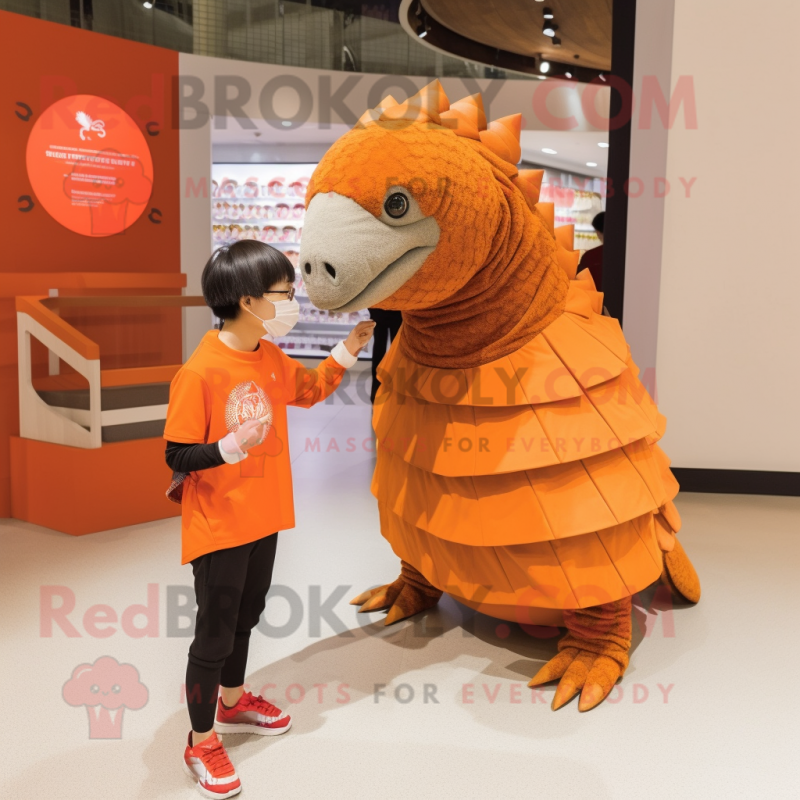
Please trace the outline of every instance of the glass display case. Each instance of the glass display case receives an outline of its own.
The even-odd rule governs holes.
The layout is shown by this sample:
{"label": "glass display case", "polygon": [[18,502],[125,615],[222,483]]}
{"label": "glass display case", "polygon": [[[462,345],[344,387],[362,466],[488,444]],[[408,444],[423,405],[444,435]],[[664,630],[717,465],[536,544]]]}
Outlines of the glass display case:
{"label": "glass display case", "polygon": [[[212,167],[212,243],[214,248],[242,239],[251,239],[264,242],[282,251],[295,267],[296,296],[300,304],[300,319],[291,333],[276,340],[277,345],[296,357],[324,358],[336,343],[343,339],[357,322],[369,318],[368,312],[332,313],[314,307],[309,300],[298,264],[299,250],[305,213],[304,199],[308,183],[316,163],[215,163]],[[358,356],[362,359],[371,359],[372,346],[372,342]]]}

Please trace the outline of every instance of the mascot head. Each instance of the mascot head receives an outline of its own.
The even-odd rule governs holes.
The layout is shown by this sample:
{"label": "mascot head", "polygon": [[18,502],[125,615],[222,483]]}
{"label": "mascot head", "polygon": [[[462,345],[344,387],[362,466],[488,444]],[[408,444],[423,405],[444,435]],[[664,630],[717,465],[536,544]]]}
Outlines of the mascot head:
{"label": "mascot head", "polygon": [[537,207],[542,171],[519,170],[521,116],[517,114],[487,124],[480,94],[450,104],[437,80],[401,104],[389,96],[375,109],[366,112],[353,129],[339,139],[326,154],[312,176],[306,198],[307,207],[299,264],[312,303],[325,310],[350,311],[376,306],[411,311],[439,306],[460,291],[482,268],[502,260],[505,254],[526,245],[540,258],[555,259],[557,248],[552,226],[552,208]]}

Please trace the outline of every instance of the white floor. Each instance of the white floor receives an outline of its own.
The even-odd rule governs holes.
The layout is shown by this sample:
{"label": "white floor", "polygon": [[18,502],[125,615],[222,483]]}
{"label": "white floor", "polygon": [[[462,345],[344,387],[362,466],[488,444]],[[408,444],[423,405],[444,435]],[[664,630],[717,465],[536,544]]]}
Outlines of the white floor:
{"label": "white floor", "polygon": [[[635,611],[637,634],[630,668],[611,702],[580,715],[574,702],[557,712],[551,712],[552,686],[535,695],[524,684],[553,653],[556,643],[463,611],[448,598],[424,618],[384,629],[381,614],[358,616],[346,600],[366,587],[395,579],[399,564],[379,533],[375,502],[370,494],[369,409],[357,400],[354,405],[328,404],[290,414],[298,528],[281,534],[275,576],[276,589],[265,614],[271,626],[294,628],[270,637],[256,630],[251,645],[249,684],[285,708],[290,696],[294,728],[277,739],[231,735],[226,741],[244,784],[243,797],[308,798],[670,798],[794,798],[800,796],[798,769],[798,573],[800,546],[800,499],[684,494],[678,502],[684,521],[682,539],[702,578],[704,595],[698,607],[668,608],[650,592]],[[175,798],[196,796],[179,764],[189,725],[181,691],[188,640],[170,628],[190,623],[166,607],[191,584],[191,568],[179,566],[179,523],[176,519],[75,538],[11,520],[0,521],[4,730],[2,797],[51,798]],[[90,739],[87,708],[67,705],[61,691],[75,667],[106,655],[135,666],[150,695],[145,707],[125,710],[120,739]],[[88,608],[103,603],[110,618],[146,601],[148,584],[157,584],[158,636],[134,638],[118,624],[101,623],[113,632],[104,639],[89,634],[83,622]],[[55,624],[49,636],[40,592],[74,596],[72,637]],[[333,595],[332,610],[319,614],[320,603]],[[319,452],[305,447],[319,437]]]}

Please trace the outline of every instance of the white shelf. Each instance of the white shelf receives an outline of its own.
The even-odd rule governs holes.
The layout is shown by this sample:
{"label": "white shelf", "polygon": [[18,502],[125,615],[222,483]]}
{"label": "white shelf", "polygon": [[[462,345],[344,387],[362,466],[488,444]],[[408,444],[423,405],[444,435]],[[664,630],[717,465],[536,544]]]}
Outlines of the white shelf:
{"label": "white shelf", "polygon": [[256,202],[261,203],[273,203],[278,204],[283,203],[288,204],[292,203],[295,205],[300,204],[304,204],[304,197],[291,196],[277,197],[244,197],[234,196],[219,195],[211,197],[212,202],[229,202],[235,204],[243,204]]}
{"label": "white shelf", "polygon": [[231,224],[252,224],[260,225],[266,223],[268,227],[275,224],[282,225],[290,225],[293,223],[302,223],[305,217],[293,217],[277,219],[251,218],[250,219],[225,217],[221,218],[212,217],[212,222],[222,224],[226,223]]}

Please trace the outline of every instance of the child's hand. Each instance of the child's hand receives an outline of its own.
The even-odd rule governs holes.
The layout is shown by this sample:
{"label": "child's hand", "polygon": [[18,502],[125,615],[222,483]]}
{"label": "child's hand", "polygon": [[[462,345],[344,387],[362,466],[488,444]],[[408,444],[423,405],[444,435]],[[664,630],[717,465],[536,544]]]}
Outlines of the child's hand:
{"label": "child's hand", "polygon": [[250,419],[241,424],[237,430],[230,433],[221,440],[221,447],[226,453],[233,454],[238,452],[245,453],[250,449],[260,444],[264,439],[266,432],[266,418],[259,419]]}
{"label": "child's hand", "polygon": [[358,323],[354,329],[349,334],[344,342],[346,348],[351,355],[357,356],[360,350],[364,348],[372,337],[375,325],[374,320],[366,320]]}

